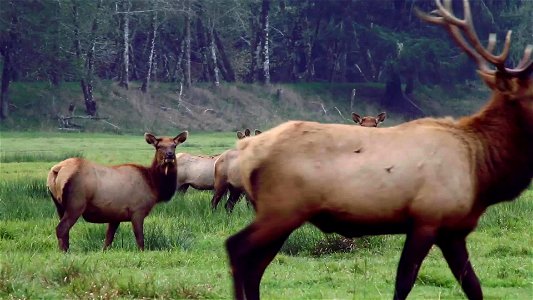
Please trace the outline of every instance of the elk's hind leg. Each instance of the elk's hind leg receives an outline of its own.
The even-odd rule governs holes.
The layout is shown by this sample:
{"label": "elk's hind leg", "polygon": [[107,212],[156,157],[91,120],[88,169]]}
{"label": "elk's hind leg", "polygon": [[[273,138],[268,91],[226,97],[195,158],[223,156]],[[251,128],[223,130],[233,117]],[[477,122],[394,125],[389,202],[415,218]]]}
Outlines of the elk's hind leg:
{"label": "elk's hind leg", "polygon": [[228,184],[225,182],[220,182],[219,180],[215,179],[215,183],[213,195],[211,202],[211,207],[214,211],[217,208],[218,204],[222,198],[226,193],[228,189]]}
{"label": "elk's hind leg", "polygon": [[415,225],[412,231],[407,233],[407,235],[398,266],[396,280],[395,291],[393,300],[406,299],[413,286],[422,262],[435,242],[435,231],[431,228],[416,228]]}
{"label": "elk's hind leg", "polygon": [[242,194],[242,192],[241,190],[230,185],[229,187],[229,191],[230,191],[228,199],[225,205],[225,208],[228,213],[230,213],[233,211],[234,207],[239,200]]}
{"label": "elk's hind leg", "polygon": [[110,222],[107,227],[106,236],[104,244],[103,250],[107,250],[112,243],[114,239],[115,234],[120,224],[120,222]]}
{"label": "elk's hind leg", "polygon": [[72,207],[70,204],[66,209],[59,223],[56,228],[56,235],[58,239],[58,243],[60,250],[66,252],[69,248],[69,232],[72,227],[77,221],[82,214],[85,207],[85,205],[80,205]]}
{"label": "elk's hind leg", "polygon": [[450,235],[438,236],[437,245],[441,250],[453,274],[460,284],[468,299],[483,299],[482,288],[469,260],[469,256],[466,247],[465,234],[456,236],[454,235]]}

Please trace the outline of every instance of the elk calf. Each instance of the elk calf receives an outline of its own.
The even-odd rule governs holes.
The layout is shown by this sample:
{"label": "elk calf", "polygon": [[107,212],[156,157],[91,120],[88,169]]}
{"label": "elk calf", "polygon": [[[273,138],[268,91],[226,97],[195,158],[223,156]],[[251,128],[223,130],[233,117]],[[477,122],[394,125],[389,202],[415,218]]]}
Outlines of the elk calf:
{"label": "elk calf", "polygon": [[173,138],[169,137],[157,137],[148,133],[144,134],[146,141],[154,146],[156,150],[151,166],[147,167],[134,164],[124,164],[110,167],[104,166],[79,158],[69,158],[52,167],[47,177],[47,187],[56,206],[60,221],[56,228],[59,247],[62,251],[67,251],[69,247],[69,232],[80,216],[90,223],[108,223],[104,246],[106,250],[111,244],[120,222],[131,221],[139,250],[144,250],[143,221],[156,203],[163,201],[169,201],[175,192],[177,172],[175,157],[175,148],[187,139],[188,133],[185,131]]}
{"label": "elk calf", "polygon": [[[515,199],[530,185],[533,175],[533,62],[530,57],[533,47],[527,46],[523,58],[515,69],[505,68],[505,61],[509,53],[510,39],[508,35],[501,55],[493,55],[495,39],[491,38],[486,50],[478,39],[473,28],[468,0],[464,0],[464,20],[458,19],[451,14],[451,0],[446,0],[444,4],[436,0],[438,8],[433,16],[418,13],[424,20],[444,26],[463,50],[478,63],[480,76],[493,93],[487,105],[476,114],[458,120],[425,118],[378,130],[370,130],[355,126],[297,121],[284,123],[258,136],[238,141],[239,165],[243,185],[256,209],[255,220],[241,231],[227,239],[226,246],[233,276],[234,294],[237,299],[258,299],[260,282],[264,272],[291,232],[308,221],[325,232],[335,232],[348,237],[388,234],[407,234],[397,270],[394,299],[405,299],[411,290],[423,261],[434,244],[439,247],[453,274],[469,299],[482,299],[483,295],[479,281],[472,267],[466,245],[466,236],[475,229],[480,217],[489,205]],[[490,69],[487,63],[494,65],[496,70]]]}
{"label": "elk calf", "polygon": [[[226,211],[231,212],[244,191],[241,181],[238,163],[238,150],[234,149],[230,149],[222,153],[215,162],[214,169],[214,193],[211,202],[212,209],[216,209],[222,197],[229,191],[228,199],[225,205]],[[249,129],[245,129],[244,133],[240,131],[237,131],[237,135],[238,139],[243,139],[251,136],[251,132]],[[253,134],[257,135],[262,131],[256,129]]]}

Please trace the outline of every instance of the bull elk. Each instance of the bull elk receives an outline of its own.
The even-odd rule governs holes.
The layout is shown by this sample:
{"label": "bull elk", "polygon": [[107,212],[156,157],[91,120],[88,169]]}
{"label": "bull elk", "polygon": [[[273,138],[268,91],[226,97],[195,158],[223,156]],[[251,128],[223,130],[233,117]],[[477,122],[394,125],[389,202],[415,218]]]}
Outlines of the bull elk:
{"label": "bull elk", "polygon": [[[411,290],[422,262],[434,244],[439,247],[453,274],[469,299],[483,299],[482,289],[470,262],[465,239],[476,227],[480,217],[490,205],[517,198],[531,182],[533,175],[533,92],[531,46],[526,47],[522,60],[512,69],[504,66],[510,47],[510,32],[500,55],[493,54],[495,40],[492,34],[486,49],[482,46],[474,30],[468,1],[464,0],[464,19],[455,18],[451,10],[451,0],[442,3],[436,0],[438,8],[430,15],[418,12],[419,16],[428,22],[444,26],[461,49],[477,62],[480,76],[492,92],[489,102],[478,113],[457,120],[425,118],[378,130],[370,130],[355,126],[297,121],[286,122],[262,134],[238,142],[240,168],[244,187],[256,209],[256,216],[251,224],[226,240],[226,247],[233,276],[234,296],[238,299],[258,299],[260,283],[263,273],[291,232],[306,222],[310,222],[326,233],[335,232],[348,237],[389,234],[407,234],[397,269],[394,299],[405,299]],[[489,68],[488,62],[495,66],[495,70]]]}
{"label": "bull elk", "polygon": [[368,116],[362,117],[356,113],[352,111],[352,118],[354,122],[364,127],[376,127],[385,120],[386,116],[387,116],[385,112],[379,113],[376,117],[372,116]]}
{"label": "bull elk", "polygon": [[[222,153],[215,162],[214,169],[214,191],[211,203],[212,209],[216,209],[222,197],[229,191],[228,199],[225,205],[226,211],[231,212],[243,193],[244,192],[240,176],[240,172],[237,159],[238,159],[238,150],[234,149],[230,149]],[[240,131],[237,132],[238,140],[243,139],[251,136],[251,132],[249,129],[245,129],[244,133]],[[253,134],[257,135],[262,131],[256,129]]]}
{"label": "bull elk", "polygon": [[53,166],[48,174],[47,186],[57,210],[60,220],[56,228],[56,233],[60,250],[67,251],[69,247],[69,231],[81,215],[87,222],[96,223],[108,223],[104,246],[104,250],[109,247],[121,222],[131,221],[138,248],[144,250],[143,222],[156,203],[163,201],[169,201],[175,193],[177,172],[175,157],[176,146],[184,142],[189,134],[185,131],[174,137],[156,137],[150,133],[145,134],[146,142],[154,146],[156,150],[151,166],[146,167],[135,164],[125,164],[113,166],[104,166],[79,158],[69,158]]}

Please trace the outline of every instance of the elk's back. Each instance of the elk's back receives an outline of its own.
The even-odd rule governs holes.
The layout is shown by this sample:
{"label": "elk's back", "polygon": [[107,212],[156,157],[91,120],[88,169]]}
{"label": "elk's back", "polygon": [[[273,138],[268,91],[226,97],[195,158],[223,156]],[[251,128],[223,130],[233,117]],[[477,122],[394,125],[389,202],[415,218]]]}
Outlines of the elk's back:
{"label": "elk's back", "polygon": [[319,213],[325,213],[346,222],[370,224],[377,223],[399,223],[410,220],[428,223],[453,222],[464,217],[468,219],[473,207],[473,189],[472,170],[468,148],[457,136],[462,133],[455,128],[452,121],[447,121],[447,127],[429,121],[426,126],[412,126],[408,124],[386,128],[365,128],[347,125],[290,121],[257,136],[239,142],[241,173],[245,189],[256,202],[258,216],[269,210],[288,211],[296,210],[310,217]]}

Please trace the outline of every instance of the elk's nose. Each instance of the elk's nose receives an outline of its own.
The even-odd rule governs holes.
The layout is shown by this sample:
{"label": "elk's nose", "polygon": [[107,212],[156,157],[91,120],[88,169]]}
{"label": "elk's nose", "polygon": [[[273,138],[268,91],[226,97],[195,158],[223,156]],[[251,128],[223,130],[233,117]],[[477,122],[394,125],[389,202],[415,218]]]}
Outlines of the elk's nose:
{"label": "elk's nose", "polygon": [[166,154],[165,158],[170,159],[174,159],[175,155],[176,154],[172,151],[167,151]]}

